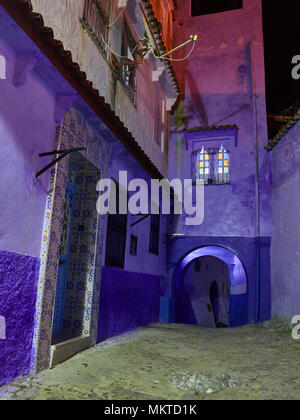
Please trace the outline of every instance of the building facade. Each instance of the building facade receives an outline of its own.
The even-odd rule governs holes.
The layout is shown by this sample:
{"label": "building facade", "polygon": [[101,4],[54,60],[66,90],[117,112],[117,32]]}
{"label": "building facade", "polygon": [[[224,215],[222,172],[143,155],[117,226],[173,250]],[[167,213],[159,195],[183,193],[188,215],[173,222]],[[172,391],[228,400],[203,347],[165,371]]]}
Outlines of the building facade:
{"label": "building facade", "polygon": [[[150,12],[148,4],[140,5],[130,1],[125,10],[118,1],[80,0],[62,2],[26,1],[1,2],[0,53],[6,68],[1,72],[1,143],[3,152],[1,163],[2,182],[1,221],[0,265],[1,361],[0,384],[7,383],[17,376],[49,368],[106,338],[159,320],[160,299],[165,278],[165,235],[167,231],[167,219],[158,215],[145,218],[138,215],[99,215],[96,206],[99,193],[97,186],[100,179],[113,178],[118,186],[119,172],[126,171],[128,180],[139,178],[148,182],[168,176],[168,136],[170,111],[179,93],[174,75],[169,67],[150,56],[141,61],[137,55],[145,29],[141,7],[146,17]],[[159,32],[157,42],[165,49],[164,43]],[[126,61],[140,63],[126,65]],[[58,164],[50,164],[58,157]]]}
{"label": "building facade", "polygon": [[[175,218],[172,231],[182,235],[169,242],[167,252],[168,266],[168,298],[166,312],[174,319],[181,322],[195,322],[204,311],[212,320],[213,314],[209,289],[215,278],[206,264],[202,264],[202,268],[195,276],[205,284],[205,290],[196,292],[186,273],[186,266],[194,260],[207,256],[218,258],[226,262],[230,275],[225,272],[223,285],[219,286],[220,298],[230,301],[227,306],[227,325],[236,326],[251,322],[262,321],[270,317],[271,285],[270,262],[270,249],[273,224],[272,218],[271,157],[264,148],[268,141],[266,114],[264,58],[261,1],[245,0],[236,7],[215,10],[214,2],[200,6],[195,1],[177,2],[174,38],[174,43],[178,44],[191,34],[198,33],[199,38],[190,60],[175,62],[174,66],[184,97],[173,118],[171,127],[170,178],[192,178],[195,186],[199,181],[205,183],[205,211],[204,222],[198,226],[186,226],[184,217]],[[216,252],[220,249],[231,252],[230,258]],[[190,49],[186,47],[186,55]]]}

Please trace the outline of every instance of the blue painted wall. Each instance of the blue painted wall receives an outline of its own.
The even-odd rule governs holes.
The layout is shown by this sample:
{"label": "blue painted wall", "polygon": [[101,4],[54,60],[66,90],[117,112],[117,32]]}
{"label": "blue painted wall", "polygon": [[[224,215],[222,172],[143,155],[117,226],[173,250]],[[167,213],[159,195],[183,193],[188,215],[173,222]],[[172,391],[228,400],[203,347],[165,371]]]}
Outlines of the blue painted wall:
{"label": "blue painted wall", "polygon": [[300,257],[300,225],[299,221],[300,207],[300,144],[299,140],[300,136],[300,122],[298,122],[281,140],[270,153],[273,159],[273,215],[275,227],[272,240],[271,253],[272,275],[272,314],[277,316],[291,319],[294,316],[300,314],[300,265],[299,261]]}
{"label": "blue painted wall", "polygon": [[160,277],[146,274],[125,271],[115,268],[103,267],[102,272],[98,332],[98,342],[148,324],[158,322],[159,318],[160,298],[161,294],[160,281]]}
{"label": "blue painted wall", "polygon": [[37,258],[26,256],[4,251],[0,251],[0,315],[6,319],[6,340],[0,340],[0,385],[11,382],[15,377],[29,373],[34,323],[34,318],[38,276],[39,268],[39,261]]}

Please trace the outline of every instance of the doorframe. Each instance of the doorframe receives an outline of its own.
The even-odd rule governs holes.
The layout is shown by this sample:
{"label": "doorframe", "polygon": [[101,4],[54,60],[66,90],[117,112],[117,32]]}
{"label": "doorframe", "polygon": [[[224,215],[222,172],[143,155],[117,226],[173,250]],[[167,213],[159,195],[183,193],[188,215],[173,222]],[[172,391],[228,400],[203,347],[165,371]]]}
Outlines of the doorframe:
{"label": "doorframe", "polygon": [[[56,288],[57,272],[61,234],[62,209],[64,204],[69,161],[68,157],[58,163],[51,172],[42,237],[40,270],[37,294],[35,322],[31,359],[31,371],[40,372],[52,366],[55,359],[52,346],[52,330]],[[79,113],[72,107],[65,115],[63,122],[57,125],[55,136],[55,148],[59,150],[70,147],[87,146],[87,151],[82,155],[99,170],[102,176],[106,176],[108,169],[109,148]],[[68,358],[81,351],[96,344],[98,321],[102,260],[102,253],[104,233],[105,218],[98,215],[96,245],[96,259],[93,288],[90,330],[90,335],[65,342],[63,347],[63,352]],[[95,147],[98,153],[95,159]]]}

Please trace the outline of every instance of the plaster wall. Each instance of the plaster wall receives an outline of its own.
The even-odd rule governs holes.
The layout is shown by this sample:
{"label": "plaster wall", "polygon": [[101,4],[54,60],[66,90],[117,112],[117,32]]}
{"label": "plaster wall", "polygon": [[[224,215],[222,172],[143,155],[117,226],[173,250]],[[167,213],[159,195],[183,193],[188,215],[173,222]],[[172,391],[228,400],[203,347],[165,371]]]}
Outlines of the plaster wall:
{"label": "plaster wall", "polygon": [[40,251],[43,222],[49,177],[48,173],[39,179],[35,179],[35,173],[44,166],[46,160],[39,157],[39,153],[52,150],[54,142],[55,126],[54,116],[55,98],[31,73],[28,74],[26,83],[17,87],[13,85],[13,78],[17,55],[0,38],[0,53],[6,58],[7,78],[0,81],[0,145],[1,151],[0,170],[1,174],[0,187],[0,249],[22,254],[39,257]]}
{"label": "plaster wall", "polygon": [[271,152],[273,160],[273,214],[275,227],[271,247],[272,291],[272,314],[281,317],[291,318],[295,315],[300,314],[300,289],[299,285],[300,267],[299,263],[300,257],[300,247],[299,243],[300,231],[299,217],[300,211],[300,202],[299,198],[300,184],[300,148],[299,144],[300,128],[300,122],[285,135],[277,146]]}
{"label": "plaster wall", "polygon": [[4,324],[5,334],[0,336],[0,386],[11,382],[15,377],[28,374],[30,370],[30,359],[31,355],[34,321],[35,303],[37,287],[39,267],[39,260],[33,257],[29,257],[5,251],[0,251],[0,310],[1,320]]}
{"label": "plaster wall", "polygon": [[[154,140],[154,104],[152,100],[156,84],[152,82],[152,70],[156,70],[156,65],[152,65],[149,60],[145,60],[143,64],[138,67],[136,107],[130,100],[122,85],[114,80],[110,66],[81,24],[80,19],[83,15],[85,0],[51,0],[51,8],[46,0],[33,0],[32,3],[34,11],[41,13],[45,21],[45,25],[53,28],[55,37],[63,42],[65,49],[70,50],[74,61],[79,63],[82,70],[86,72],[88,80],[92,81],[94,86],[111,106],[136,139],[145,152],[163,174],[167,174],[167,156],[161,150]],[[129,0],[128,16],[137,30],[141,32],[141,15],[138,11],[138,2]]]}

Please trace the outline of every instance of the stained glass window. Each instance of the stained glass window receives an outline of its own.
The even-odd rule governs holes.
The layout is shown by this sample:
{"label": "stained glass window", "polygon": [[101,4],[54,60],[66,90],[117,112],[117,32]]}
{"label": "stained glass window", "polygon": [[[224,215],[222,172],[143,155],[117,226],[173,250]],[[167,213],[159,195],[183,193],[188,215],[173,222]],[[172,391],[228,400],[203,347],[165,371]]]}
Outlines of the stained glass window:
{"label": "stained glass window", "polygon": [[211,156],[209,152],[203,147],[200,151],[197,152],[196,162],[195,169],[195,175],[194,173],[195,179],[205,180],[203,181],[207,184],[212,175]]}
{"label": "stained glass window", "polygon": [[226,184],[230,182],[229,171],[230,168],[229,163],[229,152],[222,146],[215,155],[215,183],[220,184]]}
{"label": "stained glass window", "polygon": [[230,181],[230,152],[226,150],[222,145],[220,149],[206,149],[203,145],[202,149],[197,151],[192,154],[193,175],[194,183],[198,180],[203,180],[205,184],[228,184]]}

